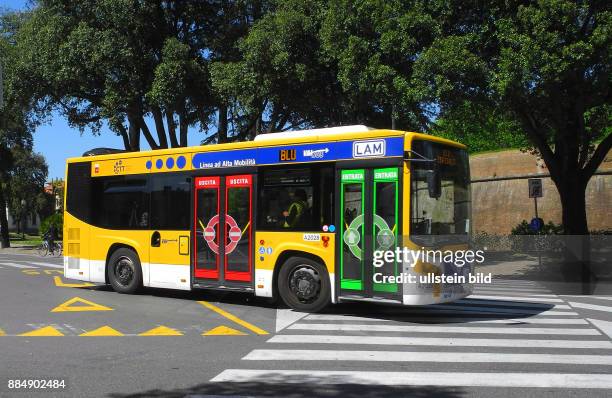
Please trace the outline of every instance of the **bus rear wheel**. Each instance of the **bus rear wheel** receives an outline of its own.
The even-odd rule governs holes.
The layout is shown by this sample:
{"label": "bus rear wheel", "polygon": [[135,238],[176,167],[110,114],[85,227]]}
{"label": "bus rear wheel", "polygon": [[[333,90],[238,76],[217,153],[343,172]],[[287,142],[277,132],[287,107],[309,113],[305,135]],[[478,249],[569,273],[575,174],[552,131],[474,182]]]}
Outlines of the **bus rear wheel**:
{"label": "bus rear wheel", "polygon": [[278,290],[281,297],[286,305],[298,311],[309,312],[316,312],[320,311],[328,305],[330,301],[331,292],[330,283],[327,271],[323,265],[310,259],[299,257],[292,257],[283,264],[278,275]]}
{"label": "bus rear wheel", "polygon": [[138,256],[133,250],[126,248],[121,248],[113,252],[107,265],[108,278],[111,285],[116,292],[126,294],[133,294],[142,288],[142,271],[140,262]]}

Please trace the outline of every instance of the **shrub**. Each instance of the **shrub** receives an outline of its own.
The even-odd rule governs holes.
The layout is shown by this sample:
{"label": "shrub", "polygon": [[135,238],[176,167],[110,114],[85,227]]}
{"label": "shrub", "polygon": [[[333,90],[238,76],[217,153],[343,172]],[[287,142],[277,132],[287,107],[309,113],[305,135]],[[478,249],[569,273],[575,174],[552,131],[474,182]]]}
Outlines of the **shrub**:
{"label": "shrub", "polygon": [[540,231],[536,231],[532,230],[529,224],[526,220],[522,220],[520,223],[511,230],[511,235],[559,235],[563,233],[563,226],[559,224],[556,224],[550,221],[546,224],[544,224]]}
{"label": "shrub", "polygon": [[51,225],[55,225],[58,231],[59,236],[61,237],[63,229],[63,213],[57,213],[48,217],[42,221],[40,225],[39,232],[41,236],[46,233]]}

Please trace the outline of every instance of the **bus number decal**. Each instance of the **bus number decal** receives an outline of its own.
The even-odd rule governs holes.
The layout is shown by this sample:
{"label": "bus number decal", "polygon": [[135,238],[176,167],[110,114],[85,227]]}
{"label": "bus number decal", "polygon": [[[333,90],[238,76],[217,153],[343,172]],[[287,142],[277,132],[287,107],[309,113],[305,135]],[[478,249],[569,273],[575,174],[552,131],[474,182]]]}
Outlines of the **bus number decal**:
{"label": "bus number decal", "polygon": [[303,240],[306,241],[320,241],[321,239],[321,238],[320,234],[314,233],[304,233],[303,236]]}

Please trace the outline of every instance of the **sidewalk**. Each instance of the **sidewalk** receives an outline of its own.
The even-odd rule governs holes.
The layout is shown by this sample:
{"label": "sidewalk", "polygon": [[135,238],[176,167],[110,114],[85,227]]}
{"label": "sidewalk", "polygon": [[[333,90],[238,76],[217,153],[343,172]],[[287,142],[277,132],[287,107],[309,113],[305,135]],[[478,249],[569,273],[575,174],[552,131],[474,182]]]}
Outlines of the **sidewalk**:
{"label": "sidewalk", "polygon": [[0,248],[0,254],[27,254],[34,255],[36,250],[37,246],[29,245],[24,245],[12,243],[10,248]]}

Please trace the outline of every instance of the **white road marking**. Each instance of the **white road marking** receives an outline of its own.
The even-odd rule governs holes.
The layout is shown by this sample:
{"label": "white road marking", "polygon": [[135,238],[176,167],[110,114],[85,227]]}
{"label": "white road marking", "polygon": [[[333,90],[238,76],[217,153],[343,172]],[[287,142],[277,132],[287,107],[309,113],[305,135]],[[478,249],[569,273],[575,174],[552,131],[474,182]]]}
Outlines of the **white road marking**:
{"label": "white road marking", "polygon": [[[565,304],[556,304],[524,302],[504,301],[492,300],[478,299],[467,298],[455,301],[458,303],[473,304],[483,304],[495,306],[518,307],[544,308],[553,309],[571,309],[571,307]],[[468,297],[474,297],[473,295]]]}
{"label": "white road marking", "polygon": [[481,291],[488,290],[493,291],[506,292],[510,294],[517,293],[542,293],[551,292],[547,289],[538,288],[528,289],[520,289],[509,287],[486,286],[488,287],[478,287],[473,290]]}
{"label": "white road marking", "polygon": [[[319,335],[275,335],[266,343],[319,344],[369,345],[414,346],[439,346],[456,347],[460,346],[469,347],[492,347],[537,348],[592,349],[612,349],[612,342],[608,340],[566,340],[500,339],[459,338],[415,337],[377,336]],[[497,355],[496,352],[489,355]]]}
{"label": "white road marking", "polygon": [[548,298],[536,297],[532,298],[528,297],[506,296],[501,296],[479,295],[470,295],[469,298],[472,299],[487,299],[502,300],[515,301],[538,302],[563,302],[563,300],[558,298]]}
{"label": "white road marking", "polygon": [[594,319],[586,319],[612,339],[612,322]]}
{"label": "white road marking", "polygon": [[474,285],[481,286],[492,286],[499,285],[518,286],[516,287],[523,286],[530,286],[543,287],[539,283],[530,281],[521,281],[515,280],[517,281],[509,280],[498,279],[496,280],[492,280],[492,282],[490,283],[482,283],[476,284]]}
{"label": "white road marking", "polygon": [[[401,317],[402,320],[412,322],[426,320],[434,322],[457,323],[471,323],[514,324],[518,323],[537,324],[565,324],[569,325],[584,324],[588,324],[587,320],[575,318],[544,318],[532,317],[522,318],[500,319],[495,319],[489,320],[480,318],[456,317],[415,318]],[[388,322],[395,319],[385,319],[347,315],[312,314],[303,319],[306,321],[347,321],[370,322]]]}
{"label": "white road marking", "polygon": [[38,269],[38,267],[32,266],[28,266],[20,264],[12,263],[0,263],[2,265],[16,268],[25,269]]}
{"label": "white road marking", "polygon": [[408,351],[374,351],[356,350],[352,351],[334,350],[297,350],[255,349],[241,359],[245,360],[270,361],[278,360],[285,361],[335,361],[402,362],[453,363],[521,363],[589,365],[612,365],[612,355],[525,354],[503,353],[492,353],[454,352],[430,352]]}
{"label": "white road marking", "polygon": [[390,332],[444,333],[473,334],[482,333],[515,335],[522,334],[567,335],[598,335],[602,334],[598,330],[583,328],[546,328],[500,327],[478,327],[446,326],[438,325],[434,326],[418,325],[390,325],[368,324],[326,324],[304,323],[299,323],[290,326],[288,329],[297,330],[323,330],[346,331],[367,331]]}
{"label": "white road marking", "polygon": [[62,265],[60,265],[48,263],[35,262],[31,262],[29,263],[45,267],[48,267],[62,269],[65,267]]}
{"label": "white road marking", "polygon": [[[571,311],[564,311],[544,310],[530,309],[508,308],[491,307],[467,305],[446,305],[442,304],[428,307],[425,309],[414,309],[409,311],[413,313],[433,313],[438,311],[436,310],[457,310],[457,312],[469,313],[492,314],[494,313],[499,314],[529,314],[543,316],[553,316],[578,315],[578,313]],[[439,311],[440,313],[445,311]]]}
{"label": "white road marking", "polygon": [[282,384],[286,383],[318,385],[339,384],[437,386],[480,387],[584,388],[596,389],[607,388],[612,388],[612,374],[571,374],[549,373],[502,373],[432,372],[391,372],[357,371],[311,370],[284,370],[280,369],[268,370],[236,369],[227,369],[212,379],[211,382],[251,382],[275,384]]}
{"label": "white road marking", "polygon": [[296,322],[304,317],[308,315],[308,313],[299,312],[289,309],[277,309],[275,330],[277,332]]}
{"label": "white road marking", "polygon": [[310,314],[303,320],[308,321],[353,321],[376,322],[388,322],[388,319],[383,319],[363,317],[358,316],[346,315],[319,314]]}
{"label": "white road marking", "polygon": [[608,300],[612,300],[612,296],[602,296],[582,295],[560,295],[563,297],[567,297],[584,298],[589,299]]}
{"label": "white road marking", "polygon": [[569,302],[569,303],[572,307],[586,309],[590,310],[608,312],[612,312],[612,306],[606,306],[598,305],[583,303],[573,302]]}
{"label": "white road marking", "polygon": [[541,297],[559,297],[558,295],[546,293],[538,294],[540,293],[526,292],[515,292],[506,290],[502,290],[496,291],[498,290],[482,289],[475,289],[473,294],[484,295],[506,295],[522,297],[526,296]]}

